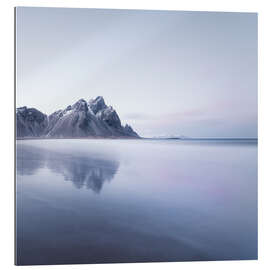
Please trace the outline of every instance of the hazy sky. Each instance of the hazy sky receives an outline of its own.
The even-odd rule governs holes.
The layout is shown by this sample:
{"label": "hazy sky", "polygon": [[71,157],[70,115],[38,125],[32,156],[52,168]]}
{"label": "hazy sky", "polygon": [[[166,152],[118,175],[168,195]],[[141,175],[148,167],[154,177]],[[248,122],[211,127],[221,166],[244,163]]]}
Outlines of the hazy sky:
{"label": "hazy sky", "polygon": [[72,104],[81,98],[88,100],[99,95],[103,96],[107,104],[113,106],[119,114],[123,124],[128,123],[142,136],[170,134],[181,134],[194,137],[257,137],[257,15],[250,13],[226,13],[163,11],[101,10],[93,9],[30,8],[17,8],[17,106],[34,107],[48,114]]}

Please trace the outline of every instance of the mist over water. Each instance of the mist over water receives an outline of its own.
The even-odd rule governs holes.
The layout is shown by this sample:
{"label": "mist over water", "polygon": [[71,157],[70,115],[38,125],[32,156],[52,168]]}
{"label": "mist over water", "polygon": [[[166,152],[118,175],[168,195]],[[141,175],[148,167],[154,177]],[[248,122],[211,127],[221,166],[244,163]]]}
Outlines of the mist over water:
{"label": "mist over water", "polygon": [[79,263],[124,262],[163,261],[253,259],[257,259],[257,140],[205,140],[201,141],[173,140],[67,140],[25,140],[17,141],[17,223],[16,227],[17,237],[17,264],[54,264]]}

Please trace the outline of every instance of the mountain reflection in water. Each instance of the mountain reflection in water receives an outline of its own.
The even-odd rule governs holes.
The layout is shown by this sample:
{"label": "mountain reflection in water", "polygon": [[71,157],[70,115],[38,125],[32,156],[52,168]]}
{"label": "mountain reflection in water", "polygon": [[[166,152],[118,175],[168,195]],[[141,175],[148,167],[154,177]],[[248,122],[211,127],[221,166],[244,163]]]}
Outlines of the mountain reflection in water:
{"label": "mountain reflection in water", "polygon": [[69,153],[62,153],[27,145],[20,145],[17,150],[17,173],[20,175],[34,175],[36,171],[42,168],[49,168],[52,172],[61,174],[66,181],[72,181],[74,187],[79,189],[84,188],[93,190],[96,194],[100,192],[105,182],[111,181],[114,177],[119,167],[119,162],[115,160],[104,159],[99,157],[96,158],[85,155],[73,155]]}
{"label": "mountain reflection in water", "polygon": [[257,141],[237,140],[205,140],[201,141],[169,140],[101,140],[71,139],[51,140],[20,140],[16,142],[17,158],[16,197],[16,264],[20,265],[131,262],[183,261],[213,260],[230,260],[257,259]]}

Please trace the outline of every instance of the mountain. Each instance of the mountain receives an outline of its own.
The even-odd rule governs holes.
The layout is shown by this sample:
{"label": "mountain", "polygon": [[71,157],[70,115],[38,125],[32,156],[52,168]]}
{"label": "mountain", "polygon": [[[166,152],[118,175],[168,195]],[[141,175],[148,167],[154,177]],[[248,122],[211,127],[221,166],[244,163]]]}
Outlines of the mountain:
{"label": "mountain", "polygon": [[32,108],[22,107],[16,109],[16,123],[17,137],[27,137],[29,136],[34,137],[38,137],[43,135],[48,125],[48,119],[46,115],[36,109]]}
{"label": "mountain", "polygon": [[73,138],[102,137],[133,138],[139,138],[139,135],[128,125],[122,126],[121,121],[117,113],[112,106],[107,106],[102,96],[98,96],[98,97],[87,102],[82,98],[72,105],[67,106],[64,110],[58,110],[51,114],[47,115],[34,108],[21,107],[16,109],[16,122],[17,138],[34,138],[38,137],[47,138]]}

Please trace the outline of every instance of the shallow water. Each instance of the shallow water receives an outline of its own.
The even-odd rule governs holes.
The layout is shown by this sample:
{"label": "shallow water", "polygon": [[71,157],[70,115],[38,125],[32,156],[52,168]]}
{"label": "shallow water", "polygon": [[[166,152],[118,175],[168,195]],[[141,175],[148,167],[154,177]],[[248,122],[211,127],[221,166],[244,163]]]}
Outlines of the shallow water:
{"label": "shallow water", "polygon": [[257,140],[210,140],[196,141],[174,140],[17,140],[17,181],[16,185],[17,201],[17,264],[48,264],[122,262],[165,261],[257,259]]}

